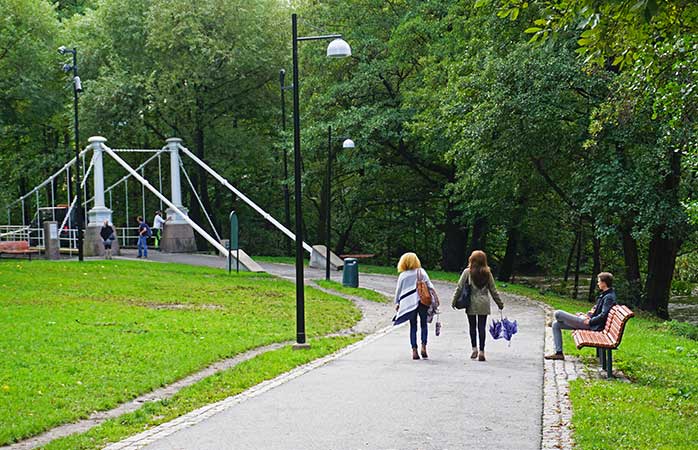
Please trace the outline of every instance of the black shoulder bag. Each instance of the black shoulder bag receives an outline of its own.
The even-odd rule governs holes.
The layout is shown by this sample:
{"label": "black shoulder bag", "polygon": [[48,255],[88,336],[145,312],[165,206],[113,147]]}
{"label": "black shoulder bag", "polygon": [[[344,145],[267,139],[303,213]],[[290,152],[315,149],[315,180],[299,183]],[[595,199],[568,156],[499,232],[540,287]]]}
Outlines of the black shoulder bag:
{"label": "black shoulder bag", "polygon": [[470,306],[471,300],[471,288],[469,280],[469,273],[466,282],[462,289],[461,295],[459,297],[456,301],[454,305],[455,309],[466,309]]}

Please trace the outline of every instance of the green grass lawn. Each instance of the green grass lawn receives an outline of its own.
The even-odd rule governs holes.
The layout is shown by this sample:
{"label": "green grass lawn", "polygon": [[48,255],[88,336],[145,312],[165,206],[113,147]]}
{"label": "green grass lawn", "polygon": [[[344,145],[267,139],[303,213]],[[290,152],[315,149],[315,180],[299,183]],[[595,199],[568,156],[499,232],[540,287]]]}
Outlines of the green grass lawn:
{"label": "green grass lawn", "polygon": [[[252,257],[256,262],[279,263],[284,264],[295,265],[295,257],[289,256],[254,256]],[[309,260],[304,258],[304,266],[307,266]]]}
{"label": "green grass lawn", "polygon": [[[119,261],[59,262],[1,260],[0,265],[0,369],[0,446],[33,435],[60,424],[87,417],[92,411],[109,409],[138,395],[179,379],[216,361],[262,345],[295,339],[295,288],[292,283],[263,274],[242,273],[229,275],[222,270],[173,264]],[[348,301],[308,287],[306,293],[306,320],[308,337],[316,337],[351,326],[360,319],[360,312]]]}
{"label": "green grass lawn", "polygon": [[384,295],[372,290],[363,288],[355,288],[343,286],[341,283],[333,281],[321,280],[317,280],[316,282],[319,286],[345,294],[360,297],[367,300],[380,303],[387,303],[390,299]]}
{"label": "green grass lawn", "polygon": [[249,388],[265,380],[271,379],[300,365],[334,352],[358,340],[358,336],[309,339],[310,349],[296,352],[289,346],[259,355],[232,368],[218,373],[182,390],[169,399],[146,404],[138,410],[108,421],[84,433],[73,435],[53,441],[42,449],[46,450],[89,450],[102,448],[109,443],[118,441],[173,419],[201,407],[240,393]]}

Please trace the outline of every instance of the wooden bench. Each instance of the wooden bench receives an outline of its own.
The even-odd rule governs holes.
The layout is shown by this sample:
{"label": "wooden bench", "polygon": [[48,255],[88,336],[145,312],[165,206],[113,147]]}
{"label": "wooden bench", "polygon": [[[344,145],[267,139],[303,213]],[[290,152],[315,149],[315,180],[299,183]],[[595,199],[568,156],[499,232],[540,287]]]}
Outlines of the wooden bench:
{"label": "wooden bench", "polygon": [[344,254],[339,257],[343,259],[346,258],[353,258],[360,259],[371,258],[375,256],[375,254]]}
{"label": "wooden bench", "polygon": [[597,349],[597,355],[599,358],[602,368],[606,370],[608,378],[613,378],[612,369],[612,350],[617,349],[621,342],[625,326],[629,319],[634,317],[634,313],[626,306],[622,305],[614,305],[609,312],[604,329],[600,331],[582,330],[577,330],[573,331],[573,335],[576,346],[579,350],[583,347],[593,347]]}
{"label": "wooden bench", "polygon": [[28,241],[0,241],[0,255],[4,254],[15,255],[27,255],[30,261],[32,254],[39,253],[39,251],[34,249],[30,249]]}

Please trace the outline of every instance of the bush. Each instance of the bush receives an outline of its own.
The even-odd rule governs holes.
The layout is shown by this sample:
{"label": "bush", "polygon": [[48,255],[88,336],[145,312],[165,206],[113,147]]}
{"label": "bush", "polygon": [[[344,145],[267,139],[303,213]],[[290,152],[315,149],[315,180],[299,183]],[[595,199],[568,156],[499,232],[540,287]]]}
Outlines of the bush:
{"label": "bush", "polygon": [[671,295],[691,295],[691,290],[693,289],[693,285],[690,282],[681,280],[675,280],[671,282]]}
{"label": "bush", "polygon": [[698,254],[694,253],[691,253],[679,256],[676,261],[674,277],[675,280],[698,283]]}
{"label": "bush", "polygon": [[681,322],[674,320],[664,322],[659,326],[674,334],[680,336],[693,340],[698,340],[698,325],[694,325],[690,323],[685,322]]}

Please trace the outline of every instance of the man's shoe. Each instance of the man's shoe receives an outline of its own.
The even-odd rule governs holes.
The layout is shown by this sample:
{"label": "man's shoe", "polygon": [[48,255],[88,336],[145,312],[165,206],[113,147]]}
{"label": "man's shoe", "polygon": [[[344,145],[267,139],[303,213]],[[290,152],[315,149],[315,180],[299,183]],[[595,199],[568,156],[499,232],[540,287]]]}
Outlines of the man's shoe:
{"label": "man's shoe", "polygon": [[549,360],[564,360],[565,358],[563,353],[553,353],[555,354],[546,355],[545,354],[544,359]]}

